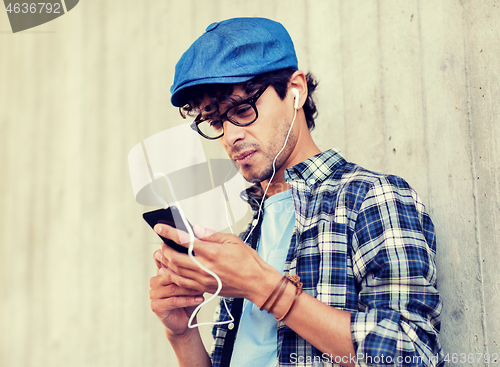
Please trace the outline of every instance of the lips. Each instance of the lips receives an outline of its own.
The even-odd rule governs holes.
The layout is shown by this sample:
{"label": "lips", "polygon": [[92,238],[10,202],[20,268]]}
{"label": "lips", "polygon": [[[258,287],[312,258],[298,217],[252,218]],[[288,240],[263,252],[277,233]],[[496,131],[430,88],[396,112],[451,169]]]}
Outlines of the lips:
{"label": "lips", "polygon": [[250,159],[254,156],[255,150],[250,150],[241,153],[233,157],[233,161],[234,160],[241,164],[244,164],[250,161]]}

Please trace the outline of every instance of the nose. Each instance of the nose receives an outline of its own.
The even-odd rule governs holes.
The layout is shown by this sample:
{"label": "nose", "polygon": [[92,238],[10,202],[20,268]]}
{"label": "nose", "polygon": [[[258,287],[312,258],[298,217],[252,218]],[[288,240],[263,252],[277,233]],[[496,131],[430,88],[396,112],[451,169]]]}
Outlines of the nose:
{"label": "nose", "polygon": [[246,133],[245,131],[245,127],[240,127],[235,125],[228,121],[223,121],[224,127],[224,134],[222,137],[223,143],[228,146],[232,148],[237,143],[244,140],[245,138]]}

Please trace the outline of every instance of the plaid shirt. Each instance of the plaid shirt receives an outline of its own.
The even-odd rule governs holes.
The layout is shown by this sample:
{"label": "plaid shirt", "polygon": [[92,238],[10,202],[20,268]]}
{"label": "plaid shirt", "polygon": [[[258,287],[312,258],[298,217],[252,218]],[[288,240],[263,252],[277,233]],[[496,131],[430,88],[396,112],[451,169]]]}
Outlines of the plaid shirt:
{"label": "plaid shirt", "polygon": [[[286,170],[285,179],[291,186],[296,222],[285,265],[285,272],[299,275],[305,291],[325,304],[351,313],[351,334],[359,365],[431,366],[444,364],[438,337],[440,326],[441,301],[436,286],[436,244],[433,224],[417,194],[402,178],[374,173],[348,162],[335,150],[328,150]],[[278,352],[279,366],[325,366],[336,365],[334,357],[322,353],[280,321],[278,325]],[[213,367],[219,367],[224,339],[228,324],[214,327],[213,333],[215,339],[212,355]],[[220,307],[217,318],[221,321],[229,320],[225,307]]]}

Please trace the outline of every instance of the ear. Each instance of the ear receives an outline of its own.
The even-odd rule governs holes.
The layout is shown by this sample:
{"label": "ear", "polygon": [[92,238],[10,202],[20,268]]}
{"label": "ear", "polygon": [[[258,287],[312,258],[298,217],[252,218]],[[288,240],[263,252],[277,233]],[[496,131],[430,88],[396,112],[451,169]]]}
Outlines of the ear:
{"label": "ear", "polygon": [[289,91],[293,88],[297,89],[299,94],[298,109],[302,108],[307,98],[308,94],[307,83],[305,73],[299,70],[292,74],[289,81],[288,86],[287,96],[290,98],[294,99],[294,95]]}

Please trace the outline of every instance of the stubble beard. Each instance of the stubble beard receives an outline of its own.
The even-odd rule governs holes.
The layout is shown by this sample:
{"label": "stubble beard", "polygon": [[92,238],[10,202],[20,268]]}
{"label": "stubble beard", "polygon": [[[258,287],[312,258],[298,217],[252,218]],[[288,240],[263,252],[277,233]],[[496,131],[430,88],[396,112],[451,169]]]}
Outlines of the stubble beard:
{"label": "stubble beard", "polygon": [[[264,163],[265,167],[257,167],[257,172],[248,172],[244,177],[248,182],[256,184],[270,179],[273,174],[273,162],[278,154],[282,149],[290,127],[285,125],[284,130],[281,135],[281,139],[278,138],[279,144],[270,145],[267,151],[271,151],[272,153],[265,153]],[[276,160],[274,172],[277,172],[284,164],[287,160],[291,152],[291,147],[295,139],[295,137],[292,130],[285,147]]]}

